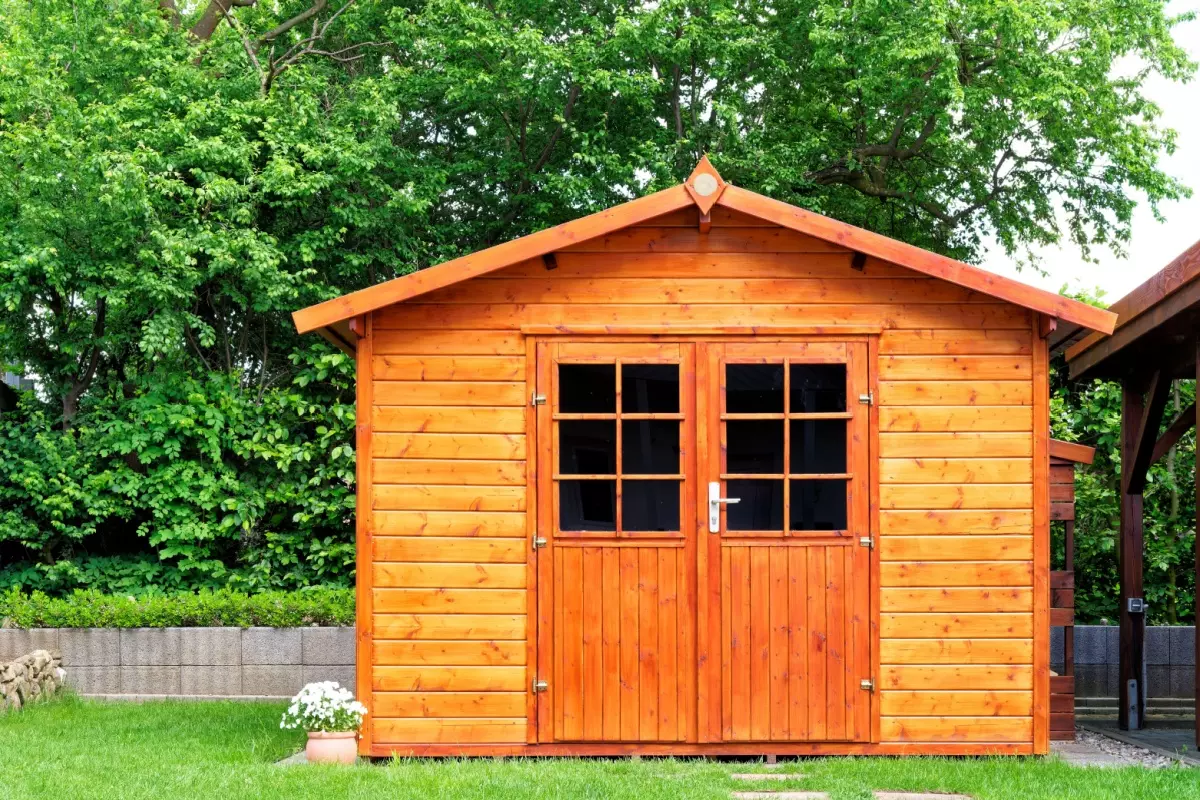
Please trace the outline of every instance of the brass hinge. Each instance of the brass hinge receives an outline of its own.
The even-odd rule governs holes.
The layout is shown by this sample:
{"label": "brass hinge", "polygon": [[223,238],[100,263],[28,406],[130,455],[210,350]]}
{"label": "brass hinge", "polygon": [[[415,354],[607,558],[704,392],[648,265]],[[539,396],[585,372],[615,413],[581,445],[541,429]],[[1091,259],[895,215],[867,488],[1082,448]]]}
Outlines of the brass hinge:
{"label": "brass hinge", "polygon": [[872,391],[867,393],[861,394],[859,396],[859,403],[867,405],[873,405],[874,399]]}
{"label": "brass hinge", "polygon": [[534,679],[532,682],[532,689],[535,693],[540,692],[544,692],[548,690],[548,685],[547,681],[543,680]]}
{"label": "brass hinge", "polygon": [[874,691],[874,682],[870,679],[863,679],[860,683],[861,689],[872,692]]}
{"label": "brass hinge", "polygon": [[860,545],[869,548],[873,548],[873,539],[870,537],[860,537],[859,541]]}
{"label": "brass hinge", "polygon": [[543,548],[547,546],[547,539],[543,537],[535,537],[533,540],[533,544],[534,548]]}

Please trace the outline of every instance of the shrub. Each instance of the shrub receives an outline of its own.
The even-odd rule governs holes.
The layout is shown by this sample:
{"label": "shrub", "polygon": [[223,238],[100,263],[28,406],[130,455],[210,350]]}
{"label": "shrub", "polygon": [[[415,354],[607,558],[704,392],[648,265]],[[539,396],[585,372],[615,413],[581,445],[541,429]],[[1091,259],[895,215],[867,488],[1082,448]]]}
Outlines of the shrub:
{"label": "shrub", "polygon": [[50,597],[41,592],[25,593],[13,588],[0,594],[0,619],[21,628],[52,627],[110,627],[123,628],[146,627],[180,627],[251,626],[284,627],[313,625],[352,625],[354,620],[355,606],[353,589],[315,588],[291,592],[267,592],[251,595],[226,589],[167,595],[130,596],[106,594],[93,590],[80,590],[62,597]]}

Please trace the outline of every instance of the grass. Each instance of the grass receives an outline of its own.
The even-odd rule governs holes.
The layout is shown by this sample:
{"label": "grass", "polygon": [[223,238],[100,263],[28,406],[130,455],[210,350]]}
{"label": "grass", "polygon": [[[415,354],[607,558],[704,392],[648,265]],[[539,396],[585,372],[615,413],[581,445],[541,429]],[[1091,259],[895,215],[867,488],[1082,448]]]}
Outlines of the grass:
{"label": "grass", "polygon": [[221,800],[346,797],[361,798],[502,798],[508,800],[523,798],[720,798],[727,800],[732,789],[803,789],[827,791],[833,800],[869,800],[871,789],[944,791],[969,794],[980,800],[1028,800],[1168,798],[1174,800],[1200,797],[1200,770],[1080,769],[1053,759],[989,758],[985,759],[865,758],[817,759],[787,762],[781,769],[809,776],[793,783],[735,784],[729,774],[756,770],[756,763],[693,759],[592,760],[556,759],[398,760],[372,767],[300,766],[279,768],[272,763],[302,747],[302,734],[278,729],[283,704],[236,702],[159,702],[140,704],[94,702],[69,697],[0,716],[0,798],[217,798]]}

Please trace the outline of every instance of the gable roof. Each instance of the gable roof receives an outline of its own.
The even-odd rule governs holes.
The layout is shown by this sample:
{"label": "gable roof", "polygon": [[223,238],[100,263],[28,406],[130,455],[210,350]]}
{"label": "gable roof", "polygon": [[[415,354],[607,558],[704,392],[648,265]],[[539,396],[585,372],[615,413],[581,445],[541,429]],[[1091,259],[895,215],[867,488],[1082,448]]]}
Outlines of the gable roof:
{"label": "gable roof", "polygon": [[300,334],[316,330],[339,346],[349,343],[343,330],[348,319],[479,276],[694,205],[700,209],[702,230],[714,204],[947,281],[1095,331],[1111,334],[1117,317],[1107,311],[1007,278],[947,257],[727,184],[704,156],[683,184],[419,271],[293,312],[293,319]]}

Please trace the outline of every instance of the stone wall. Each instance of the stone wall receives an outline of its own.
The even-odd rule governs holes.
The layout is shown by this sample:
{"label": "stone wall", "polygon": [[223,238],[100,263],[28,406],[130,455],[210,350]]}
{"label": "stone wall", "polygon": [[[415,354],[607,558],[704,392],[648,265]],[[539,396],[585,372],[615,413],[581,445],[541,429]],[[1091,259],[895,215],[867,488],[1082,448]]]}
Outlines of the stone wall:
{"label": "stone wall", "polygon": [[292,697],[306,682],[335,680],[353,691],[355,654],[353,627],[308,627],[304,628],[264,628],[0,629],[0,662],[37,649],[60,651],[67,684],[83,695],[114,697],[202,696],[207,697]]}
{"label": "stone wall", "polygon": [[[1195,628],[1188,626],[1147,626],[1145,642],[1147,698],[1193,698],[1195,694]],[[1075,653],[1076,697],[1114,697],[1118,696],[1119,628],[1115,626],[1075,626]],[[1053,628],[1051,658],[1052,669],[1061,674],[1063,659],[1063,629]]]}
{"label": "stone wall", "polygon": [[[0,663],[0,709],[18,709],[39,697],[53,695],[61,687],[64,673],[61,667],[61,655],[56,651],[39,649],[4,663]],[[7,660],[0,657],[0,662]]]}

